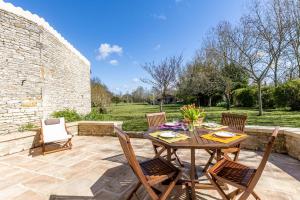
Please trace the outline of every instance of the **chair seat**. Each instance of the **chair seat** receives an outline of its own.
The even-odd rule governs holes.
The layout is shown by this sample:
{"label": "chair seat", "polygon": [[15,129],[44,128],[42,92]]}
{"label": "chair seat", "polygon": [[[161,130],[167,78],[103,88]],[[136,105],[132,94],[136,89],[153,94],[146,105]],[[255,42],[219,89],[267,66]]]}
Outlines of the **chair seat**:
{"label": "chair seat", "polygon": [[67,132],[64,134],[50,134],[46,136],[48,137],[44,136],[44,143],[48,143],[55,142],[65,141],[72,138],[72,135],[67,134]]}
{"label": "chair seat", "polygon": [[148,179],[148,180],[155,179],[164,179],[169,178],[173,176],[180,171],[178,169],[170,163],[169,163],[165,160],[159,157],[153,159],[141,162],[140,165],[144,174]]}
{"label": "chair seat", "polygon": [[236,162],[227,160],[228,159],[224,159],[217,163],[217,167],[209,171],[217,178],[219,177],[230,181],[236,184],[247,187],[250,182],[255,174],[256,170]]}
{"label": "chair seat", "polygon": [[224,153],[234,153],[239,151],[240,149],[241,148],[233,147],[231,148],[221,149],[221,152]]}

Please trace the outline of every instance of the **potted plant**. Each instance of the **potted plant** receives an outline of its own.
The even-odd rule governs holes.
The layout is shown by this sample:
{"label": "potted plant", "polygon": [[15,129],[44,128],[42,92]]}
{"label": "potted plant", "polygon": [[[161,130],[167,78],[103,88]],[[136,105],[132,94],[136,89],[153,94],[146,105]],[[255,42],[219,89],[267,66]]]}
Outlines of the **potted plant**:
{"label": "potted plant", "polygon": [[184,122],[188,123],[190,132],[191,131],[193,131],[196,124],[201,124],[203,121],[206,115],[204,111],[204,110],[199,107],[195,106],[195,104],[191,104],[189,105],[185,105],[180,108],[180,111],[184,119]]}

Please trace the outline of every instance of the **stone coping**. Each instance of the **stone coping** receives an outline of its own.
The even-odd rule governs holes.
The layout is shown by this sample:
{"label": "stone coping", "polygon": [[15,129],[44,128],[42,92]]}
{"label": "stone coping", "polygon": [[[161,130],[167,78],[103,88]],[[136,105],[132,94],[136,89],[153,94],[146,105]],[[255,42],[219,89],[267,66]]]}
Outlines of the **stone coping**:
{"label": "stone coping", "polygon": [[[248,125],[245,127],[245,131],[246,133],[248,132],[265,133],[272,133],[275,128],[275,126],[260,126],[252,125]],[[280,127],[279,134],[289,135],[290,136],[300,138],[300,128],[282,127]]]}
{"label": "stone coping", "polygon": [[99,125],[104,124],[112,124],[117,125],[121,125],[124,123],[121,121],[77,121],[79,122],[75,122],[73,123],[82,124],[101,124]]}

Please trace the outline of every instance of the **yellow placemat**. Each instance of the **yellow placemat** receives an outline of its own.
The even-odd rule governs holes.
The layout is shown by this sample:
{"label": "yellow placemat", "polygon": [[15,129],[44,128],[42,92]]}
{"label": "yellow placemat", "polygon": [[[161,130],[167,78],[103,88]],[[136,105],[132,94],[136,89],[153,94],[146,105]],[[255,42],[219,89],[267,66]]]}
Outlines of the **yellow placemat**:
{"label": "yellow placemat", "polygon": [[201,137],[206,139],[219,142],[224,143],[229,143],[241,138],[247,136],[244,134],[237,134],[236,136],[228,138],[223,138],[215,136],[213,135],[217,132],[212,132],[214,133],[204,134],[206,135],[201,135]]}
{"label": "yellow placemat", "polygon": [[160,137],[159,135],[164,132],[170,132],[168,131],[158,131],[148,134],[152,136],[152,137],[159,138],[159,139],[168,143],[179,142],[177,141],[185,140],[191,137],[188,136],[183,134],[178,133],[177,137],[172,138],[168,138]]}

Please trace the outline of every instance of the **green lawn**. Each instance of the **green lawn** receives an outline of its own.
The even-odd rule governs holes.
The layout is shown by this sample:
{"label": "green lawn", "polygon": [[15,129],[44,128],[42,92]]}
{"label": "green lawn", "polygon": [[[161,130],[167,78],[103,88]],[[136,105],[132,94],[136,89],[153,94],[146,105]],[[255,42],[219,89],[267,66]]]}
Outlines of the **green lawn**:
{"label": "green lawn", "polygon": [[[116,105],[114,103],[109,109],[109,113],[104,115],[104,120],[118,120],[124,122],[123,129],[129,131],[143,131],[147,129],[147,123],[145,117],[145,113],[158,112],[160,108],[156,105],[138,104],[127,104],[124,103]],[[248,113],[248,120],[247,124],[252,125],[275,125],[295,127],[300,127],[300,112],[295,112],[277,109],[265,110],[263,116],[257,116],[257,110],[248,108],[232,108],[230,112],[239,113]],[[226,112],[226,108],[214,107],[203,107],[207,114],[206,121],[220,122],[220,117],[222,112]],[[170,121],[181,118],[181,114],[179,113],[179,109],[181,105],[172,104],[170,105],[165,105],[164,110],[167,114],[167,119]]]}

